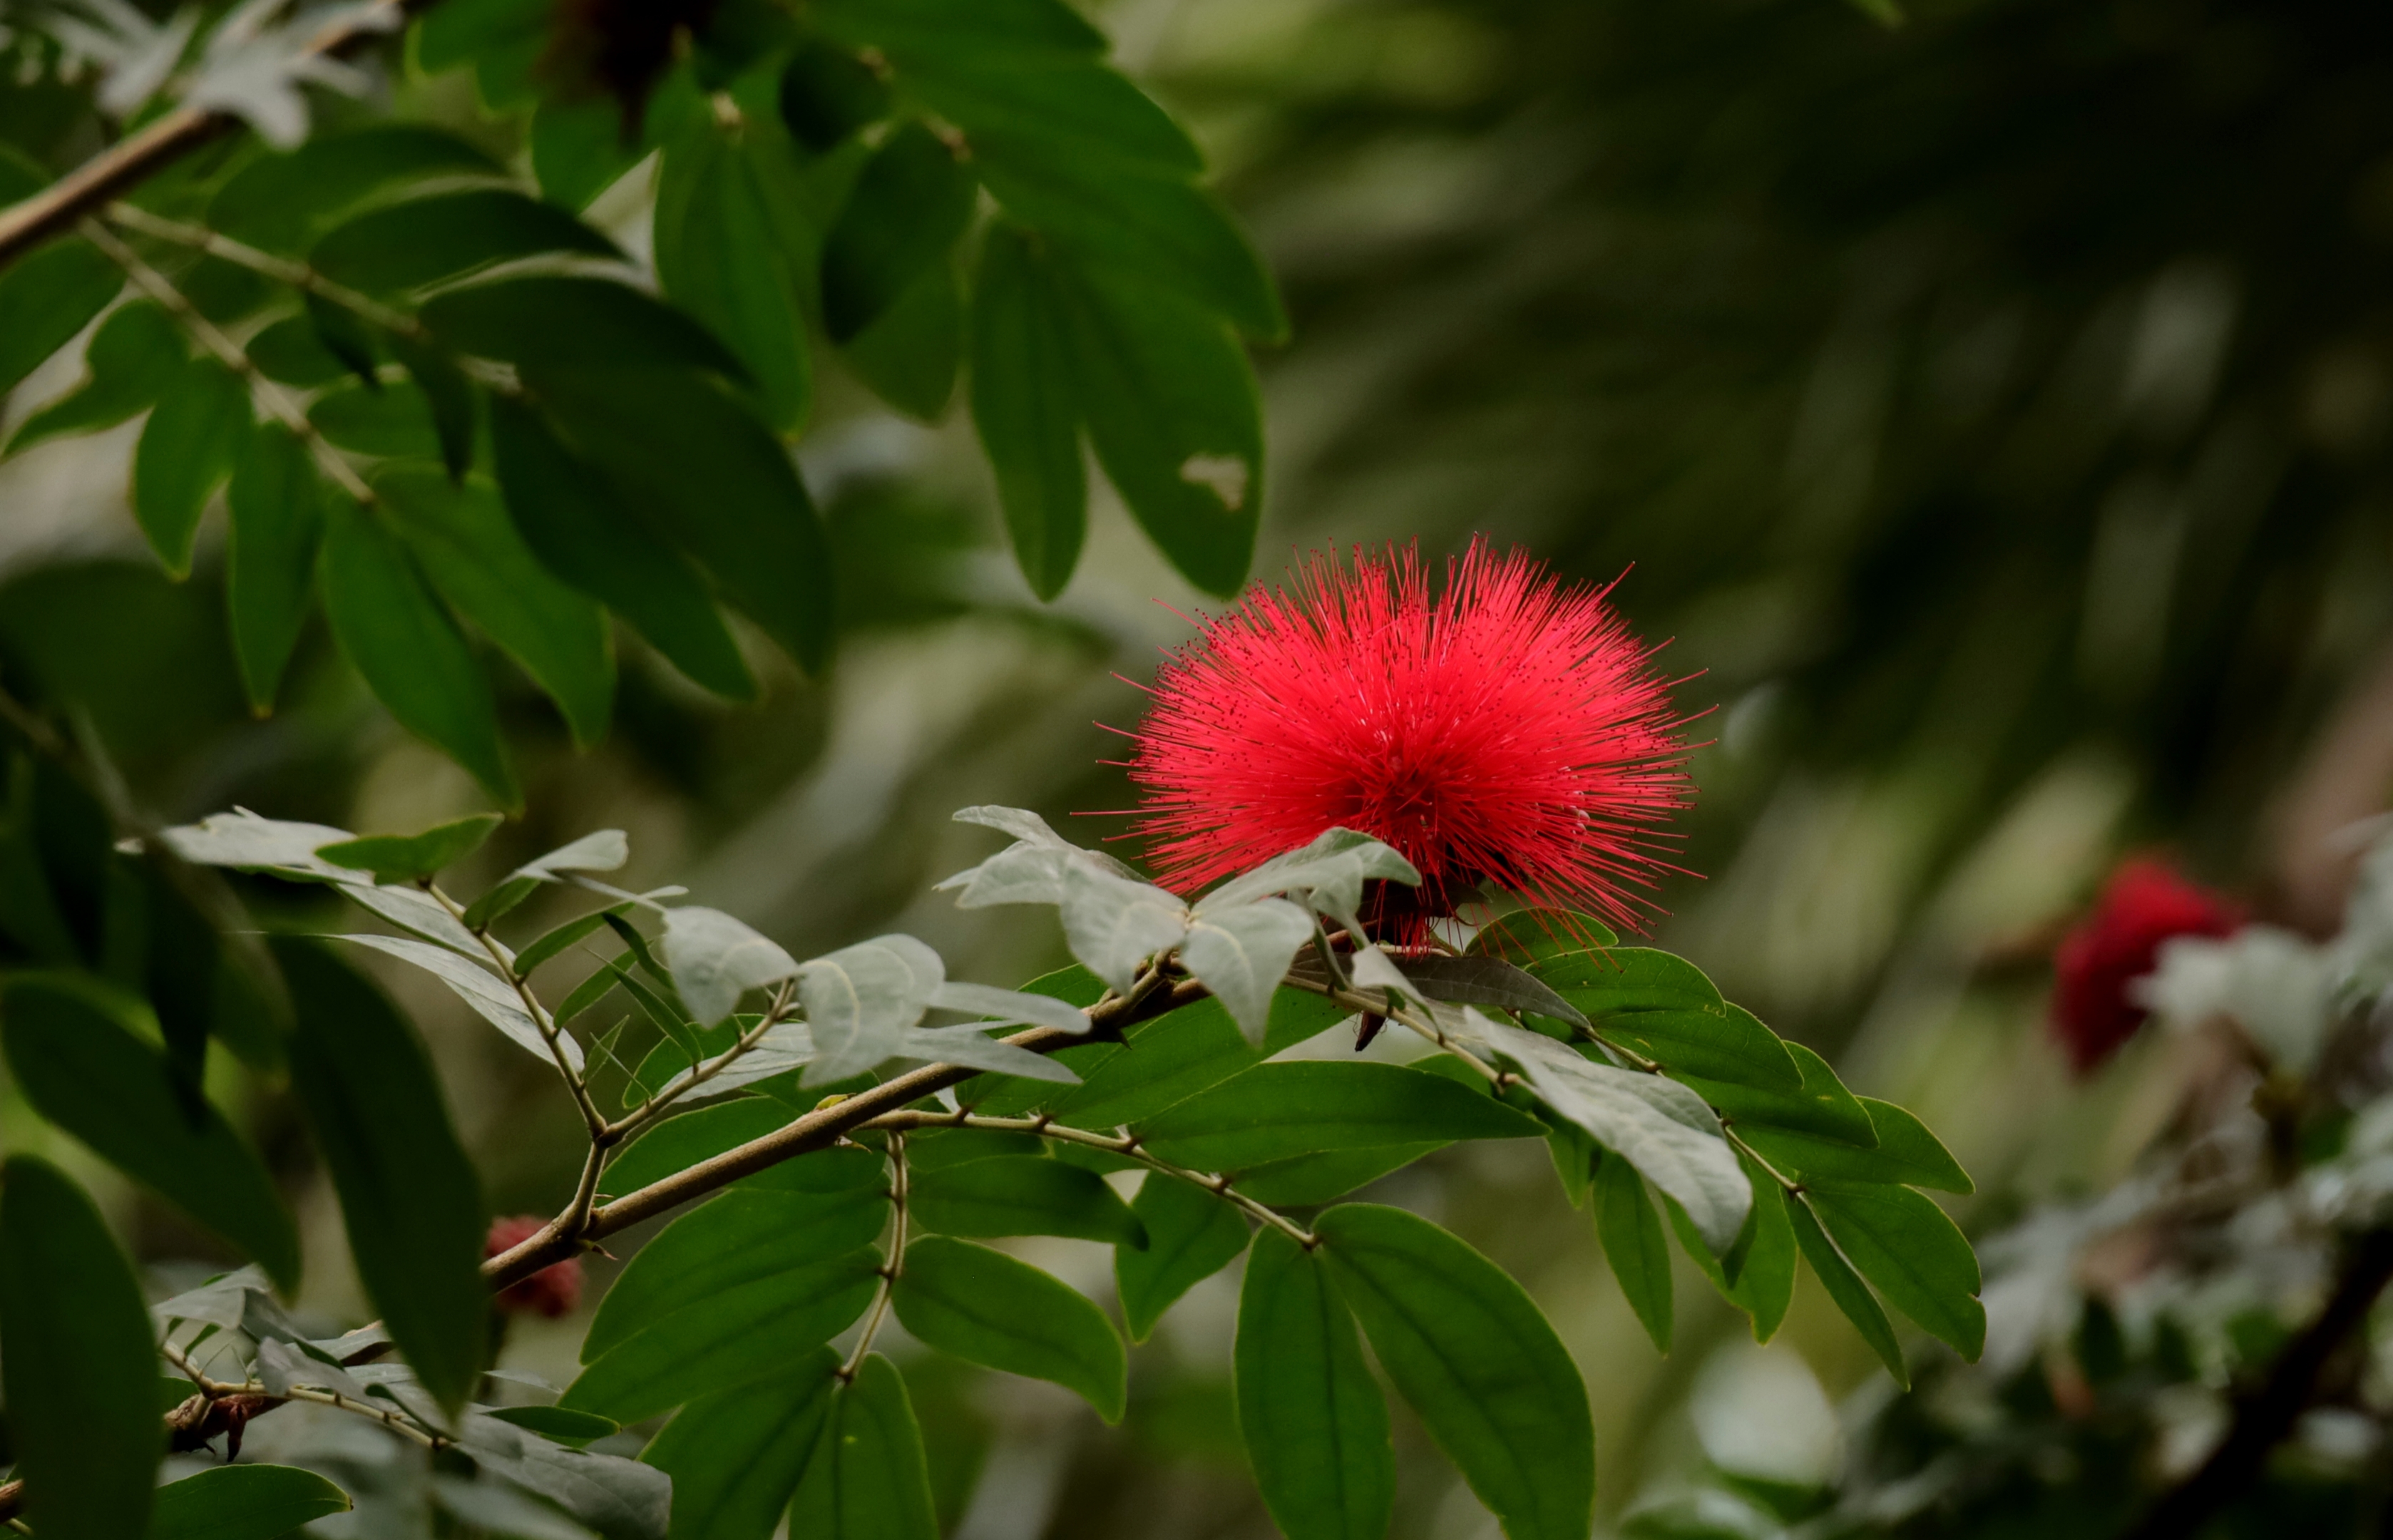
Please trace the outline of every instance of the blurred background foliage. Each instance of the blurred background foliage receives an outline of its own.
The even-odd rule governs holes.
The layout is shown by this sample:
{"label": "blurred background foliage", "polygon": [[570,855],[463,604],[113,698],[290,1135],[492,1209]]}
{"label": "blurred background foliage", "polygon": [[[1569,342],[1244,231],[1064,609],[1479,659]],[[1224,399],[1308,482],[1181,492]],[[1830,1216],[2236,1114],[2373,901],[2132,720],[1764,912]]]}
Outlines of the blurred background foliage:
{"label": "blurred background foliage", "polygon": [[[2332,837],[2393,788],[2387,435],[2393,394],[2393,10],[2329,0],[1929,0],[1892,28],[1824,0],[1118,0],[1095,11],[1127,67],[1189,123],[1285,289],[1294,340],[1263,355],[1271,461],[1258,574],[1305,550],[1399,539],[1445,554],[1482,530],[1615,594],[1685,681],[1700,790],[1657,930],[1767,1021],[1828,1053],[1857,1090],[1915,1106],[1979,1179],[1959,1217],[1981,1234],[2033,1199],[2112,1181],[2171,1106],[2169,1049],[2146,1043],[2080,1086],[2041,1029],[2049,943],[2122,851],[2160,845],[2284,924],[2330,929],[2352,854]],[[631,831],[634,883],[674,879],[809,955],[890,928],[932,940],[960,976],[1013,985],[1061,957],[1035,911],[958,912],[925,890],[981,853],[945,816],[974,802],[1083,815],[1129,805],[1109,735],[1199,604],[1100,492],[1087,560],[1057,603],[1037,604],[1003,548],[988,476],[961,411],[930,426],[897,419],[827,365],[799,455],[843,564],[839,661],[813,683],[760,643],[748,647],[767,698],[745,710],[700,695],[625,634],[616,733],[585,755],[526,680],[503,701],[530,811],[485,852],[491,872],[595,826]],[[176,821],[231,804],[368,830],[411,829],[482,805],[465,774],[391,724],[317,630],[273,720],[250,721],[222,631],[214,557],[179,587],[157,573],[123,503],[127,430],[45,445],[0,466],[0,682],[77,712],[150,814]],[[1594,1398],[1605,1512],[1713,1460],[1798,1481],[1837,1457],[1831,1405],[1876,1373],[1815,1293],[1765,1351],[1700,1287],[1667,1363],[1654,1356],[1536,1152],[1498,1147],[1426,1162],[1391,1183],[1522,1276],[1579,1356]],[[1134,1361],[1131,1416],[1112,1431],[1047,1387],[973,1381],[922,1399],[949,1531],[976,1539],[1269,1533],[1236,1463],[1225,1378],[1235,1283],[1214,1279]],[[430,1032],[500,1211],[555,1207],[577,1157],[569,1117],[531,1065],[415,979],[392,978]],[[1493,1527],[1440,1461],[1406,1461],[1398,1535],[1476,1537]],[[520,123],[486,117],[456,73],[394,80],[394,109],[519,150]],[[85,1161],[153,1259],[205,1257],[204,1242]],[[599,199],[592,217],[643,253],[650,187],[637,171]],[[580,1327],[524,1323],[512,1353],[563,1370]],[[310,1256],[312,1307],[353,1312],[330,1241]],[[11,422],[72,382],[72,353],[16,392]],[[1040,1259],[1101,1288],[1098,1257],[1043,1241]],[[336,1229],[320,1179],[294,1169],[311,1234]],[[41,105],[0,89],[6,131],[37,133]],[[5,1142],[62,1146],[11,1100]],[[269,1154],[278,1104],[255,1098]]]}

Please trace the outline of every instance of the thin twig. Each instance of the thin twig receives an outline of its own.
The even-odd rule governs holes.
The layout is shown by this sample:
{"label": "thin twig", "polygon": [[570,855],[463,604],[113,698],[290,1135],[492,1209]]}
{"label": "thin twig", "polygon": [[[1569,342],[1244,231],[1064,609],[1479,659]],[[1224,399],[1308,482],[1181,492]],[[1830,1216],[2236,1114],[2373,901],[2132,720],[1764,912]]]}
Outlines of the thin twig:
{"label": "thin twig", "polygon": [[[782,1128],[595,1208],[581,1236],[593,1241],[660,1215],[787,1160],[829,1147],[859,1127],[982,1073],[969,1066],[933,1063],[806,1114]],[[1002,1040],[1030,1051],[1046,1053],[1094,1040],[1111,1040],[1131,1025],[1207,998],[1210,992],[1194,979],[1158,982],[1144,993],[1104,1001],[1087,1010],[1092,1028],[1085,1034],[1037,1027]],[[483,1264],[484,1278],[494,1290],[504,1287],[573,1253],[574,1242],[552,1225]]]}
{"label": "thin twig", "polygon": [[[169,111],[46,188],[0,213],[0,268],[48,239],[75,228],[78,222],[186,155],[242,125],[233,113],[185,107]],[[428,7],[435,0],[375,0],[326,26],[301,52],[300,58],[343,59],[391,33],[410,13]]]}
{"label": "thin twig", "polygon": [[117,202],[107,206],[102,216],[111,225],[169,243],[186,246],[319,296],[353,312],[378,327],[416,339],[429,335],[418,320],[327,278],[308,264],[278,256],[228,237],[205,227],[162,217],[130,203]]}
{"label": "thin twig", "polygon": [[[591,1098],[584,1078],[574,1070],[563,1049],[563,1033],[525,979],[516,976],[513,956],[484,927],[477,930],[467,926],[495,965],[500,975],[510,985],[548,1047],[555,1065],[572,1092],[595,1149],[602,1149],[614,1141],[608,1133],[608,1122]],[[465,910],[435,884],[426,882],[424,889],[463,926]],[[595,1180],[595,1171],[584,1174]]]}
{"label": "thin twig", "polygon": [[956,1128],[1027,1133],[1110,1153],[1137,1162],[1157,1172],[1195,1185],[1278,1229],[1309,1250],[1318,1244],[1318,1238],[1269,1207],[1236,1191],[1230,1177],[1216,1173],[1205,1173],[1161,1159],[1145,1151],[1135,1135],[1107,1135],[1056,1123],[1047,1116],[1022,1118],[982,1116],[965,1113],[932,1113],[909,1110],[885,1115],[866,1127],[894,1131],[909,1129]]}
{"label": "thin twig", "polygon": [[908,1236],[909,1174],[903,1133],[893,1129],[889,1137],[889,1156],[893,1172],[892,1193],[893,1220],[892,1249],[881,1271],[880,1283],[857,1343],[845,1363],[836,1371],[837,1378],[849,1383],[866,1358],[892,1301],[895,1288],[902,1273]]}
{"label": "thin twig", "polygon": [[347,459],[326,440],[286,391],[262,375],[242,347],[195,308],[178,289],[97,219],[85,219],[79,231],[123,268],[135,285],[163,307],[211,353],[247,383],[257,404],[304,441],[328,477],[362,506],[373,506],[379,499]]}

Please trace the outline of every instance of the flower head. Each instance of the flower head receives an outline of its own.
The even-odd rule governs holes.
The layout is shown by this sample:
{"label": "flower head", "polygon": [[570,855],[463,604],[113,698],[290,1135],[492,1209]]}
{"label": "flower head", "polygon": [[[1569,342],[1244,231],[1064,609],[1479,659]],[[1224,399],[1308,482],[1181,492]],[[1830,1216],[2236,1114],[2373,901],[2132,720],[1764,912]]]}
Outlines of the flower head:
{"label": "flower head", "polygon": [[1415,548],[1314,558],[1294,575],[1293,591],[1255,591],[1163,666],[1128,770],[1146,799],[1139,829],[1166,881],[1192,891],[1344,826],[1380,838],[1423,872],[1420,893],[1392,889],[1378,895],[1377,929],[1414,933],[1485,881],[1546,907],[1583,910],[1610,924],[1634,923],[1659,868],[1656,825],[1689,798],[1680,726],[1648,647],[1628,632],[1600,590],[1563,587],[1522,552],[1497,557],[1482,540],[1449,564],[1437,594]]}
{"label": "flower head", "polygon": [[2150,1012],[2129,995],[2129,984],[2153,971],[2161,945],[2177,936],[2221,937],[2237,931],[2244,919],[2238,907],[2221,896],[2185,881],[2165,864],[2148,857],[2125,861],[2111,877],[2093,913],[2065,936],[2056,950],[2051,1026],[2080,1076],[2101,1064],[2138,1029]]}
{"label": "flower head", "polygon": [[[582,1263],[578,1256],[561,1260],[527,1276],[500,1292],[494,1301],[501,1311],[534,1313],[553,1319],[571,1313],[579,1305],[582,1284]],[[485,1259],[498,1257],[538,1233],[548,1222],[538,1216],[520,1215],[493,1219],[486,1238]]]}

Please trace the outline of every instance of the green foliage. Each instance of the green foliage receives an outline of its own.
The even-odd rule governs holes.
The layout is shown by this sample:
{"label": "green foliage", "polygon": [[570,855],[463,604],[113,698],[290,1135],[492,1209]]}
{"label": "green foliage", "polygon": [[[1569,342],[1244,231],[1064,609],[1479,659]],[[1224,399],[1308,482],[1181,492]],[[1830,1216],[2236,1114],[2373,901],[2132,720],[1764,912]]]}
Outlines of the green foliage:
{"label": "green foliage", "polygon": [[13,982],[0,999],[0,1033],[10,1072],[34,1109],[261,1263],[283,1289],[296,1289],[300,1267],[299,1241],[294,1222],[263,1163],[202,1090],[195,1077],[141,1039],[90,990],[36,977]]}
{"label": "green foliage", "polygon": [[0,1168],[0,1387],[7,1393],[17,1472],[26,1483],[30,1520],[62,1540],[114,1540],[143,1533],[151,1508],[152,1474],[163,1442],[156,1413],[155,1370],[146,1310],[129,1264],[89,1199],[58,1168],[31,1155],[15,1155]]}
{"label": "green foliage", "polygon": [[477,815],[447,822],[410,836],[384,835],[336,842],[318,847],[315,855],[335,866],[369,873],[377,882],[425,881],[478,849],[502,820],[498,815]]}
{"label": "green foliage", "polygon": [[347,1495],[320,1474],[293,1467],[270,1465],[225,1466],[201,1472],[158,1489],[147,1540],[276,1540],[308,1522],[352,1507]]}
{"label": "green foliage", "polygon": [[1157,1175],[1144,1181],[1131,1207],[1147,1241],[1142,1247],[1116,1246],[1114,1272],[1127,1328],[1132,1341],[1144,1341],[1170,1305],[1191,1287],[1226,1267],[1248,1246],[1249,1229],[1233,1206],[1197,1187]]}
{"label": "green foliage", "polygon": [[792,1532],[847,1540],[935,1540],[940,1533],[933,1508],[922,1437],[901,1377],[887,1358],[874,1354],[865,1357],[852,1378],[832,1390],[825,1428],[789,1508]]}
{"label": "green foliage", "polygon": [[294,1088],[333,1181],[361,1283],[424,1387],[449,1408],[462,1404],[480,1366],[487,1303],[478,1270],[484,1213],[475,1172],[458,1142],[428,1056],[414,1032],[381,993],[314,942],[278,937],[272,950],[292,994],[294,1025],[289,1051]]}
{"label": "green foliage", "polygon": [[1387,1532],[1395,1498],[1395,1472],[1387,1406],[1365,1363],[1354,1318],[1334,1283],[1328,1259],[1266,1228],[1255,1239],[1240,1297],[1235,1354],[1239,1424],[1258,1487],[1275,1522],[1289,1540],[1374,1540]]}
{"label": "green foliage", "polygon": [[1668,1353],[1673,1330],[1673,1306],[1670,1264],[1659,1217],[1636,1169],[1618,1156],[1603,1155],[1596,1165],[1594,1183],[1595,1224],[1607,1261],[1639,1321],[1660,1352]]}
{"label": "green foliage", "polygon": [[1209,1169],[1237,1170],[1316,1152],[1386,1145],[1411,1136],[1439,1140],[1533,1137],[1544,1132],[1533,1120],[1443,1076],[1368,1061],[1344,1064],[1308,1061],[1259,1065],[1193,1096],[1136,1127],[1149,1148],[1164,1158]]}
{"label": "green foliage", "polygon": [[1119,1421],[1125,1406],[1127,1365],[1122,1341],[1101,1310],[1067,1286],[1037,1269],[983,1246],[933,1235],[909,1246],[893,1298],[898,1318],[913,1335],[935,1349],[992,1368],[1056,1382],[1080,1394],[1109,1422]]}
{"label": "green foliage", "polygon": [[1513,1540],[1575,1540],[1590,1527],[1595,1480],[1590,1417],[1580,1376],[1550,1327],[1517,1284],[1450,1234],[1404,1210],[1357,1204],[1328,1210],[1315,1222],[1328,1271],[1393,1382]]}
{"label": "green foliage", "polygon": [[910,1185],[907,1201],[925,1231],[971,1237],[1040,1234],[1076,1237],[1144,1251],[1150,1241],[1144,1223],[1096,1172],[1030,1155],[998,1155],[922,1172]]}
{"label": "green foliage", "polygon": [[826,1348],[771,1379],[701,1397],[687,1405],[644,1452],[642,1460],[670,1474],[673,1483],[673,1534],[677,1540],[747,1540],[773,1533],[822,1438],[834,1390],[838,1356]]}

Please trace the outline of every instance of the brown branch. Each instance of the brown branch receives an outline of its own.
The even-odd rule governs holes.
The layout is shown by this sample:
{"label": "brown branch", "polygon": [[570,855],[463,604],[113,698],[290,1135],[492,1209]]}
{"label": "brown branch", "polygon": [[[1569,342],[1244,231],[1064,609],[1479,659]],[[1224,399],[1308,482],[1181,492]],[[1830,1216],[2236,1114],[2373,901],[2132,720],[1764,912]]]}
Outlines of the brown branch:
{"label": "brown branch", "polygon": [[[829,1147],[861,1126],[981,1073],[964,1066],[935,1063],[808,1113],[780,1129],[700,1163],[595,1209],[579,1237],[569,1234],[559,1220],[482,1265],[492,1289],[501,1289],[576,1253],[582,1240],[595,1240],[655,1217],[789,1159]],[[1205,998],[1208,990],[1191,979],[1105,1002],[1088,1009],[1092,1027],[1086,1035],[1037,1027],[1003,1040],[1040,1054],[1082,1043],[1113,1039],[1128,1027]]]}
{"label": "brown branch", "polygon": [[2290,1432],[2315,1395],[2321,1374],[2337,1349],[2362,1322],[2393,1278],[2393,1227],[2368,1231],[2354,1242],[2334,1291],[2315,1321],[2280,1352],[2260,1387],[2239,1399],[2228,1434],[2197,1470],[2158,1500],[2128,1535],[2128,1540],[2178,1540],[2203,1531],[2210,1520],[2243,1496],[2263,1474],[2269,1455]]}
{"label": "brown branch", "polygon": [[[66,231],[175,162],[242,125],[241,118],[227,112],[181,108],[169,111],[95,156],[40,191],[0,212],[0,268],[50,238]],[[377,0],[377,4],[323,30],[302,50],[303,57],[343,59],[389,33],[389,22],[428,7],[435,0]]]}

